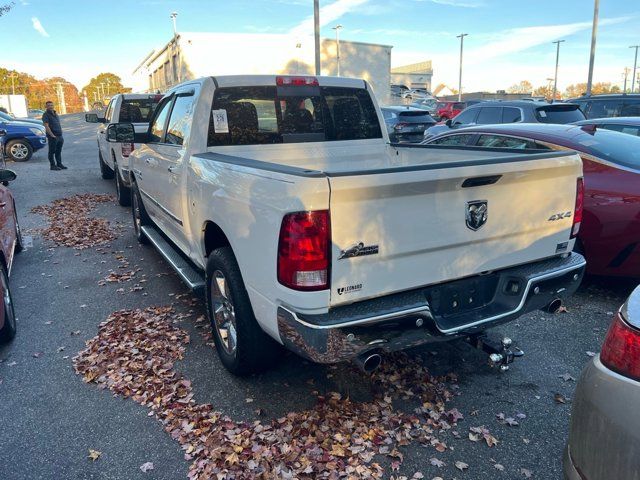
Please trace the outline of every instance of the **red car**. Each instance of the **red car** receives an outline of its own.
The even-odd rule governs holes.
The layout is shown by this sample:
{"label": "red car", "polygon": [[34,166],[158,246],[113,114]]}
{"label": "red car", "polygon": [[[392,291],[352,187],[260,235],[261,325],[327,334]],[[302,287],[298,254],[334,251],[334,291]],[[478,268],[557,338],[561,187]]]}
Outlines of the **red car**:
{"label": "red car", "polygon": [[466,108],[466,102],[444,101],[438,101],[435,108],[436,112],[436,115],[439,121],[445,121],[453,118]]}
{"label": "red car", "polygon": [[16,174],[10,170],[0,168],[0,293],[4,307],[0,309],[0,343],[5,343],[14,338],[16,331],[16,324],[12,298],[9,285],[9,276],[13,262],[14,254],[19,252],[23,249],[22,238],[18,222],[13,195],[7,187],[8,183],[16,178]]}
{"label": "red car", "polygon": [[640,137],[589,126],[580,126],[545,124],[511,124],[467,128],[437,136],[423,143],[430,144],[482,147],[486,148],[527,150],[539,153],[550,150],[575,150],[582,156],[585,192],[583,217],[575,248],[587,257],[587,271],[591,274],[640,277]]}

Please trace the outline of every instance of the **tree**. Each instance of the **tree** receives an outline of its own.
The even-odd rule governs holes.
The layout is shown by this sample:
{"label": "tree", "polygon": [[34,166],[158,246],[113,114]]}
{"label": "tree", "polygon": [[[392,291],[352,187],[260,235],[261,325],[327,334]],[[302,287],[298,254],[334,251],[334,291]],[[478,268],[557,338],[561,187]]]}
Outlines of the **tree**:
{"label": "tree", "polygon": [[[609,82],[600,82],[592,84],[591,94],[596,95],[601,94],[616,93],[621,93],[621,88],[617,85],[613,85]],[[587,90],[587,83],[579,83],[572,85],[568,86],[565,92],[565,98],[573,98],[581,96],[585,94]]]}
{"label": "tree", "polygon": [[523,80],[516,84],[513,85],[507,89],[508,93],[529,94],[533,91],[533,86],[528,80]]}
{"label": "tree", "polygon": [[13,1],[3,5],[0,5],[0,17],[7,14],[15,5],[15,1],[14,3]]}
{"label": "tree", "polygon": [[105,72],[93,77],[86,86],[82,88],[81,93],[86,95],[90,103],[96,101],[100,101],[105,103],[114,95],[120,93],[126,93],[131,91],[131,89],[124,87],[121,81],[121,78],[113,73]]}
{"label": "tree", "polygon": [[[533,92],[533,97],[543,97],[549,100],[552,98],[553,92],[553,88],[548,85],[544,86],[537,87]],[[556,90],[555,100],[560,100],[562,97],[560,92]]]}

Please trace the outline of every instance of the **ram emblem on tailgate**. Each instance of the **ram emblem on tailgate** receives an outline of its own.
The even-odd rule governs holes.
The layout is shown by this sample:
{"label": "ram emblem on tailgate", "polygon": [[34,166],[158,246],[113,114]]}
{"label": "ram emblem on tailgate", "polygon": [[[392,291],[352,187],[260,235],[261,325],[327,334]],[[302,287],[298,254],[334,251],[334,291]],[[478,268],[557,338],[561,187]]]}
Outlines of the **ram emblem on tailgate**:
{"label": "ram emblem on tailgate", "polygon": [[488,216],[488,200],[477,200],[475,201],[470,201],[466,203],[466,224],[468,228],[475,231],[482,227],[486,223]]}

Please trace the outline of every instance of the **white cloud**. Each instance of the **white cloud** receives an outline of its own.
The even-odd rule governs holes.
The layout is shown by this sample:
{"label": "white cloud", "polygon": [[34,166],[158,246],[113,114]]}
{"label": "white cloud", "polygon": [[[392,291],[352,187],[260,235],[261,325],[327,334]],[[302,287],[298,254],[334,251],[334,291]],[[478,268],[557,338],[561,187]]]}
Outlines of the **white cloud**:
{"label": "white cloud", "polygon": [[32,20],[33,28],[44,37],[48,37],[50,36],[46,31],[40,21],[37,17],[32,17],[31,20]]}
{"label": "white cloud", "polygon": [[[320,27],[327,25],[353,10],[357,7],[369,2],[371,0],[337,0],[334,2],[320,8]],[[314,29],[314,18],[312,14],[289,32],[294,35],[313,35]]]}
{"label": "white cloud", "polygon": [[[456,7],[471,8],[476,8],[481,7],[486,5],[483,1],[467,0],[426,0],[432,3]],[[423,1],[425,0],[418,0]]]}

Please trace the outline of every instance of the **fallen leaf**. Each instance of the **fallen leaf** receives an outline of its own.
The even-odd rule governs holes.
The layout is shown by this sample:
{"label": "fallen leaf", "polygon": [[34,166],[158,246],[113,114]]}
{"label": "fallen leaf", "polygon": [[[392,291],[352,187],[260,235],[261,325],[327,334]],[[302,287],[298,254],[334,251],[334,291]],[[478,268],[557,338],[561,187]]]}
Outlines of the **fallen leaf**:
{"label": "fallen leaf", "polygon": [[500,471],[504,471],[505,469],[506,468],[502,465],[498,463],[495,463],[494,466],[494,468]]}
{"label": "fallen leaf", "polygon": [[568,309],[564,306],[560,306],[557,311],[557,313],[567,313],[569,312]]}
{"label": "fallen leaf", "polygon": [[140,470],[144,473],[146,473],[149,471],[154,469],[154,466],[152,462],[146,462],[140,466]]}
{"label": "fallen leaf", "polygon": [[560,393],[556,393],[555,395],[554,393],[554,398],[555,402],[563,404],[565,404],[567,403],[567,399],[561,394]]}
{"label": "fallen leaf", "polygon": [[34,352],[32,355],[32,357],[37,358],[39,358],[43,356],[44,354],[44,352],[38,351],[39,352]]}
{"label": "fallen leaf", "polygon": [[468,469],[469,465],[461,461],[456,461],[455,463],[455,467],[461,471]]}
{"label": "fallen leaf", "polygon": [[95,461],[100,457],[102,453],[100,451],[92,450],[94,449],[89,449],[89,453],[88,458],[89,458],[93,461]]}
{"label": "fallen leaf", "polygon": [[430,464],[439,468],[443,467],[446,465],[445,462],[442,461],[434,457],[433,457],[431,458],[430,459]]}
{"label": "fallen leaf", "polygon": [[557,376],[565,381],[575,381],[576,379],[568,373],[565,373],[563,374]]}
{"label": "fallen leaf", "polygon": [[589,357],[593,357],[597,354],[596,353],[591,351],[587,351],[586,353]]}
{"label": "fallen leaf", "polygon": [[533,473],[529,470],[521,467],[520,472],[525,478],[531,478]]}

